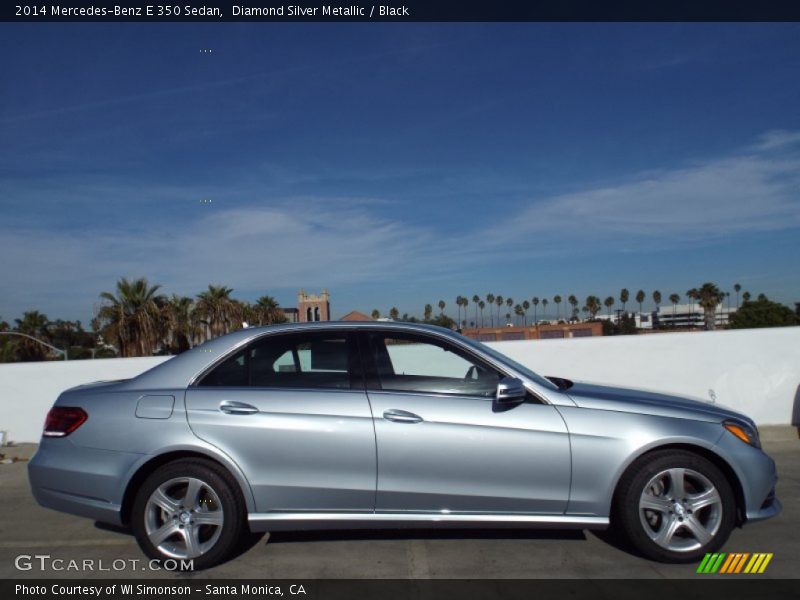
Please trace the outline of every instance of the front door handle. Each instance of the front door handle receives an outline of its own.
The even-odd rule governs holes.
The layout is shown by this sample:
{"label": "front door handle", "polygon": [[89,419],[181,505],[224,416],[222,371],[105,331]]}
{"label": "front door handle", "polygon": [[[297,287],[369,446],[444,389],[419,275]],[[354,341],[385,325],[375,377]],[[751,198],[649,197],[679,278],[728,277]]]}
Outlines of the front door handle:
{"label": "front door handle", "polygon": [[416,414],[407,411],[396,409],[385,410],[383,414],[384,419],[395,422],[410,423],[415,423],[423,421],[423,418]]}
{"label": "front door handle", "polygon": [[229,400],[225,400],[220,403],[219,410],[227,414],[253,414],[259,412],[258,408],[249,404]]}

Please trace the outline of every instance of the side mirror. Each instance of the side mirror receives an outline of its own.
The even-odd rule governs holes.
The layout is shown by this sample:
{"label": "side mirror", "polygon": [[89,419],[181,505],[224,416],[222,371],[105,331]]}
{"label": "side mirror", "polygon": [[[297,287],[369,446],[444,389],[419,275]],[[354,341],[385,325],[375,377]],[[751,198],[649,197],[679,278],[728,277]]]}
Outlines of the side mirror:
{"label": "side mirror", "polygon": [[498,383],[495,401],[497,405],[502,405],[506,406],[520,403],[526,399],[527,391],[523,383],[520,379],[509,377],[505,377]]}

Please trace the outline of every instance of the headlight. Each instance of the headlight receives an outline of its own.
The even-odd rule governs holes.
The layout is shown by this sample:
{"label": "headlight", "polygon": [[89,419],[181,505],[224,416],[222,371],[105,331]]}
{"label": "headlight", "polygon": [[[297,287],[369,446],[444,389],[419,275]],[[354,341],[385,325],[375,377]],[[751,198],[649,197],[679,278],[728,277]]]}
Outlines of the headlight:
{"label": "headlight", "polygon": [[761,448],[758,432],[756,428],[740,421],[725,421],[722,426],[739,439],[744,442],[757,448]]}

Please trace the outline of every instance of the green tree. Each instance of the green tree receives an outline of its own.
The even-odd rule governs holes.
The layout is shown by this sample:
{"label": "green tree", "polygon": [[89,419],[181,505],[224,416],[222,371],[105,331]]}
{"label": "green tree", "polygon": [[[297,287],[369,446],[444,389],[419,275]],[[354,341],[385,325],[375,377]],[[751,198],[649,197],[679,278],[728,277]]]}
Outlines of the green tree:
{"label": "green tree", "polygon": [[483,312],[485,308],[486,304],[483,300],[480,300],[478,304],[480,311],[480,326],[483,327],[484,325],[484,321]]}
{"label": "green tree", "polygon": [[103,338],[116,347],[121,357],[150,356],[155,352],[164,332],[162,308],[164,298],[158,295],[159,285],[150,286],[146,278],[131,280],[122,277],[116,284],[116,294],[103,291],[100,295],[104,302],[97,314],[99,331]]}
{"label": "green tree", "polygon": [[546,314],[547,306],[549,303],[548,299],[546,298],[545,297],[542,301],[543,311],[543,316],[546,317]]}
{"label": "green tree", "polygon": [[610,317],[611,315],[611,309],[613,306],[615,302],[615,300],[613,296],[609,296],[605,299],[604,304],[607,309],[608,316]]}
{"label": "green tree", "polygon": [[[49,330],[50,322],[47,316],[36,310],[23,312],[22,319],[15,319],[16,326],[14,330],[19,333],[32,337],[47,343],[51,343]],[[28,338],[20,337],[14,342],[14,352],[17,361],[41,361],[46,359],[52,352],[49,348]]]}
{"label": "green tree", "polygon": [[629,298],[629,290],[625,288],[624,288],[620,290],[620,295],[619,299],[622,305],[622,310],[624,314],[626,310],[626,303],[628,302]]}
{"label": "green tree", "polygon": [[742,299],[745,303],[746,302],[750,301],[751,297],[751,293],[750,295],[749,291],[745,291],[742,295]]}
{"label": "green tree", "polygon": [[669,297],[670,302],[672,303],[673,309],[673,324],[674,326],[674,322],[676,313],[676,307],[680,300],[680,296],[676,293],[672,293]]}
{"label": "green tree", "polygon": [[457,307],[457,323],[460,323],[461,319],[462,295],[458,295],[455,300],[455,303]]}
{"label": "green tree", "polygon": [[589,314],[591,319],[595,319],[597,314],[601,309],[602,304],[600,298],[594,295],[589,295],[586,300],[586,308]]}
{"label": "green tree", "polygon": [[571,319],[576,319],[578,312],[578,305],[579,303],[577,297],[573,294],[568,297],[568,302],[571,306]]}
{"label": "green tree", "polygon": [[716,313],[718,305],[722,302],[724,295],[716,285],[710,282],[705,282],[700,289],[696,291],[696,298],[703,309],[704,313],[705,330],[714,330],[716,326]]}
{"label": "green tree", "polygon": [[646,295],[644,291],[640,289],[637,293],[635,298],[637,303],[639,304],[639,313],[643,312],[642,311],[642,305],[645,299],[646,299]]}
{"label": "green tree", "polygon": [[475,321],[474,326],[477,327],[478,325],[478,314],[479,308],[480,298],[477,294],[473,294],[472,301],[475,306]]}
{"label": "green tree", "polygon": [[209,285],[207,289],[197,295],[196,310],[199,321],[207,327],[212,338],[225,334],[236,328],[237,324],[242,320],[243,314],[242,305],[230,297],[234,289],[219,285]]}
{"label": "green tree", "polygon": [[800,325],[800,319],[790,308],[782,304],[771,301],[765,297],[761,297],[755,301],[745,301],[737,311],[730,315],[730,328],[735,329],[777,327]]}
{"label": "green tree", "polygon": [[534,308],[534,325],[536,325],[538,321],[537,316],[537,308],[541,300],[537,297],[535,295],[532,299],[532,304]]}
{"label": "green tree", "polygon": [[253,308],[255,314],[259,325],[271,325],[286,322],[286,318],[284,313],[280,308],[279,304],[275,298],[268,295],[264,295],[259,298]]}
{"label": "green tree", "polygon": [[431,304],[426,304],[424,308],[424,320],[426,321],[430,321],[432,316],[433,310],[433,308]]}
{"label": "green tree", "polygon": [[521,324],[523,313],[523,309],[521,304],[516,304],[514,307],[514,313],[518,318],[518,322],[520,322]]}
{"label": "green tree", "polygon": [[501,308],[504,303],[504,297],[498,294],[495,298],[495,303],[497,306],[497,326],[500,327],[501,325]]}
{"label": "green tree", "polygon": [[527,313],[530,308],[530,303],[526,300],[524,300],[522,304],[523,312],[523,325],[527,327]]}
{"label": "green tree", "polygon": [[372,310],[371,317],[375,320],[376,320],[380,318],[380,312],[377,308]]}
{"label": "green tree", "polygon": [[495,300],[495,296],[492,294],[487,294],[486,299],[486,303],[489,308],[490,318],[490,326],[493,327],[494,325],[494,318],[492,310]]}
{"label": "green tree", "polygon": [[562,297],[559,295],[555,295],[553,299],[554,303],[556,304],[557,310],[556,320],[559,321],[560,319],[560,305],[562,301]]}
{"label": "green tree", "polygon": [[191,298],[173,294],[171,298],[165,302],[162,308],[163,316],[166,320],[166,343],[171,353],[176,354],[188,350],[200,337],[202,331],[200,325],[194,313],[194,303]]}
{"label": "green tree", "polygon": [[440,300],[438,303],[438,307],[440,308],[440,315],[444,316],[444,309],[446,305],[445,301],[444,300]]}
{"label": "green tree", "polygon": [[389,316],[392,320],[397,321],[399,318],[399,311],[396,307],[392,307],[389,312]]}
{"label": "green tree", "polygon": [[662,302],[662,296],[660,291],[659,290],[655,290],[652,295],[653,300],[656,308],[656,312],[657,314],[660,307],[660,303]]}
{"label": "green tree", "polygon": [[738,309],[740,305],[739,300],[739,294],[741,290],[742,286],[738,283],[735,283],[734,286],[733,285],[736,295],[736,305],[737,309]]}

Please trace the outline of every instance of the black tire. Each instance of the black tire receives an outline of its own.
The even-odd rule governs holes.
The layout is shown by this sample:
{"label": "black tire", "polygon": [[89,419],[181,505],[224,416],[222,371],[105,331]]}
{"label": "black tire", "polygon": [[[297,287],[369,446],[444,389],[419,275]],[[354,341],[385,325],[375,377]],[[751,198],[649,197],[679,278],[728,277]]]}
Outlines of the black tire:
{"label": "black tire", "polygon": [[[224,562],[236,552],[243,537],[249,533],[246,522],[246,508],[238,484],[227,470],[213,461],[197,458],[186,458],[167,463],[156,470],[145,480],[136,495],[131,512],[131,528],[143,552],[151,559],[159,560],[164,568],[202,570]],[[154,545],[148,534],[148,522],[153,527],[161,523],[167,526],[168,512],[149,503],[154,492],[170,482],[189,478],[198,480],[208,487],[202,488],[200,503],[221,511],[221,525],[178,525],[181,517],[171,517],[183,532],[185,527],[193,527],[199,542],[204,534],[207,538],[203,544],[207,546],[200,555],[180,557]],[[182,542],[188,550],[184,536],[179,530],[164,542],[179,547]],[[192,561],[191,567],[186,567],[181,558]],[[180,492],[181,482],[174,484]],[[180,510],[181,515],[190,511]],[[154,526],[153,519],[158,519]]]}
{"label": "black tire", "polygon": [[[612,523],[633,547],[645,557],[656,561],[672,563],[685,563],[696,562],[709,552],[714,552],[723,546],[736,524],[736,502],[731,484],[719,468],[706,458],[686,450],[660,450],[647,454],[632,464],[619,481],[612,511]],[[691,500],[704,491],[713,498],[709,483],[715,488],[718,497],[713,503],[703,507],[700,502]],[[683,498],[673,498],[673,481],[685,481],[686,503]],[[663,507],[653,510],[646,508],[640,510],[640,503],[654,498]],[[702,526],[701,536],[693,534]],[[668,538],[668,532],[675,530],[674,534]],[[653,493],[643,496],[646,489]],[[675,484],[674,489],[679,491],[681,487]]]}

